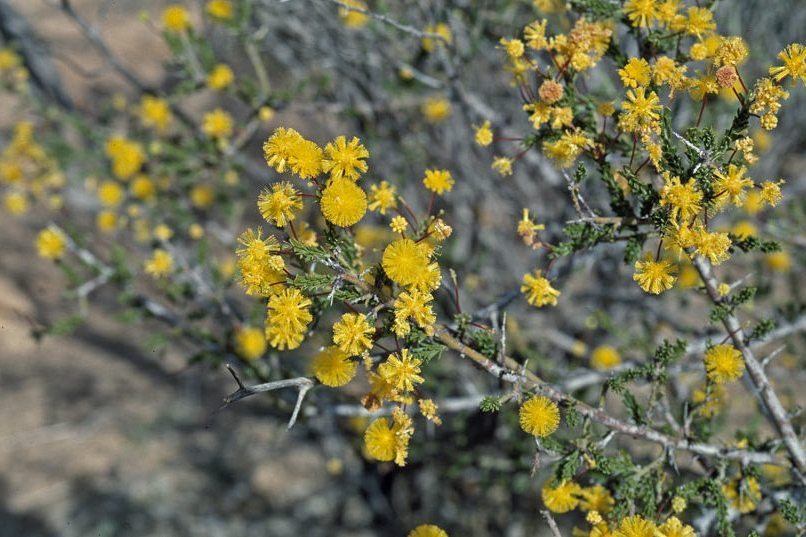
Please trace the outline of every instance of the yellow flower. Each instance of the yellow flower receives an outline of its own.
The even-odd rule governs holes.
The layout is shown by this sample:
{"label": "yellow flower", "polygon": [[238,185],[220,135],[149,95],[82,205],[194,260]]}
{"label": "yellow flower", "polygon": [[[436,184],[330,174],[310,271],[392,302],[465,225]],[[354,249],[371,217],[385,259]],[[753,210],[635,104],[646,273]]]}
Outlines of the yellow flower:
{"label": "yellow flower", "polygon": [[453,189],[454,181],[450,172],[446,170],[426,169],[423,181],[425,188],[440,195],[445,192],[449,192]]}
{"label": "yellow flower", "polygon": [[525,47],[523,42],[519,39],[507,39],[502,37],[499,42],[508,55],[512,59],[516,59],[522,57],[525,51]]}
{"label": "yellow flower", "polygon": [[733,507],[743,514],[749,513],[755,510],[762,497],[760,485],[757,479],[752,476],[744,480],[736,479],[730,483],[723,486],[723,492]]}
{"label": "yellow flower", "polygon": [[507,176],[512,175],[512,167],[513,161],[509,158],[501,156],[502,157],[495,157],[492,164],[491,168],[502,176]]}
{"label": "yellow flower", "polygon": [[550,281],[541,275],[541,271],[536,270],[533,275],[528,273],[524,275],[522,284],[520,291],[526,295],[528,304],[538,307],[542,307],[546,305],[557,306],[557,299],[561,293],[552,287]]}
{"label": "yellow flower", "polygon": [[215,90],[222,90],[231,84],[234,80],[234,74],[232,70],[228,65],[221,63],[222,64],[217,64],[209,74],[206,81],[209,88]]}
{"label": "yellow flower", "polygon": [[353,225],[362,219],[367,209],[367,198],[364,191],[348,178],[341,176],[330,181],[328,185],[323,191],[320,203],[322,213],[327,221],[342,227],[347,227]]}
{"label": "yellow flower", "polygon": [[621,69],[619,69],[618,73],[625,87],[635,88],[648,86],[650,79],[650,75],[651,71],[648,62],[642,58],[630,58],[626,65]]}
{"label": "yellow flower", "polygon": [[101,204],[107,207],[117,207],[123,200],[124,196],[124,192],[119,183],[109,180],[111,181],[105,181],[100,184],[96,192]]}
{"label": "yellow flower", "polygon": [[671,502],[673,512],[677,513],[681,513],[686,509],[687,505],[687,501],[683,497],[679,496],[675,496],[672,500],[672,504]]}
{"label": "yellow flower", "polygon": [[190,192],[190,199],[193,205],[198,208],[203,209],[209,208],[215,200],[215,191],[208,185],[195,185]]}
{"label": "yellow flower", "polygon": [[358,355],[371,348],[373,344],[372,337],[375,331],[374,326],[370,324],[366,316],[361,314],[353,313],[347,313],[342,316],[340,320],[333,325],[333,341],[338,347],[342,351],[350,356]]}
{"label": "yellow flower", "polygon": [[650,259],[636,261],[635,266],[636,271],[633,278],[645,292],[657,295],[671,288],[674,284],[676,278],[673,274],[675,270],[674,264],[667,260],[653,261],[650,256]]}
{"label": "yellow flower", "polygon": [[265,122],[269,122],[275,116],[275,111],[272,107],[268,106],[263,106],[258,110],[258,115],[261,121]]}
{"label": "yellow flower", "polygon": [[408,322],[409,317],[415,320],[418,326],[424,329],[428,332],[432,331],[436,318],[431,305],[429,303],[433,300],[433,296],[428,293],[414,289],[410,291],[404,291],[399,294],[394,303],[395,321],[394,328],[395,332],[398,337],[404,337],[409,333],[410,329]]}
{"label": "yellow flower", "polygon": [[633,27],[638,27],[642,26],[649,27],[658,16],[658,4],[657,0],[628,0],[624,5],[624,11],[627,15]]}
{"label": "yellow flower", "polygon": [[761,191],[761,198],[771,206],[775,207],[782,200],[782,195],[780,185],[785,182],[782,179],[777,182],[766,181],[762,184]]}
{"label": "yellow flower", "polygon": [[233,15],[233,5],[231,0],[209,0],[206,5],[206,10],[209,15],[215,18],[226,20],[231,19]]}
{"label": "yellow flower", "polygon": [[548,481],[542,488],[541,495],[544,505],[552,512],[561,514],[572,510],[577,507],[579,500],[578,496],[581,492],[581,488],[571,480],[567,480],[554,487]]}
{"label": "yellow flower", "polygon": [[410,355],[408,349],[403,349],[398,353],[392,353],[387,360],[378,366],[378,372],[381,377],[397,389],[406,392],[413,391],[414,385],[424,382],[424,378],[420,374],[421,360]]}
{"label": "yellow flower", "polygon": [[798,43],[794,43],[789,45],[782,51],[778,54],[778,58],[785,64],[782,66],[769,67],[769,73],[777,81],[781,81],[787,76],[792,77],[792,85],[794,86],[798,78],[806,85],[806,47]]}
{"label": "yellow flower", "polygon": [[537,50],[542,50],[548,47],[548,41],[546,38],[546,30],[547,20],[543,19],[539,21],[535,21],[524,27],[524,37],[526,40],[526,44],[531,48]]}
{"label": "yellow flower", "polygon": [[148,201],[154,200],[156,195],[156,187],[149,177],[144,175],[137,175],[132,181],[129,188],[132,195],[139,200]]}
{"label": "yellow flower", "polygon": [[723,203],[727,200],[740,208],[743,204],[745,194],[744,190],[753,186],[752,179],[744,177],[747,167],[730,164],[726,174],[719,170],[714,173],[715,179],[713,187],[718,202]]}
{"label": "yellow flower", "polygon": [[717,384],[722,384],[738,380],[742,376],[745,366],[744,360],[740,351],[731,345],[725,344],[721,344],[712,347],[706,351],[704,361],[708,378],[713,382]]}
{"label": "yellow flower", "polygon": [[768,267],[777,272],[787,272],[791,269],[792,263],[790,255],[785,251],[771,252],[765,256],[765,262]]}
{"label": "yellow flower", "polygon": [[436,34],[442,38],[423,37],[422,42],[422,47],[427,52],[433,52],[438,45],[441,46],[445,44],[451,45],[453,36],[449,26],[444,23],[438,23],[435,25],[429,25],[424,28],[424,33]]}
{"label": "yellow flower", "polygon": [[709,233],[705,228],[701,228],[696,231],[695,242],[696,253],[709,259],[712,264],[717,265],[729,258],[729,249],[732,243],[727,233],[719,232]]}
{"label": "yellow flower", "polygon": [[370,457],[380,461],[391,461],[395,459],[396,453],[396,439],[395,432],[390,426],[387,418],[380,418],[373,421],[367,428],[364,435],[364,441],[366,450]]}
{"label": "yellow flower", "polygon": [[330,346],[319,352],[312,362],[312,369],[315,376],[322,384],[332,387],[338,387],[346,385],[355,377],[357,368],[357,363],[351,360],[347,353],[334,346]]}
{"label": "yellow flower", "polygon": [[598,370],[603,371],[611,369],[617,366],[622,362],[620,354],[614,347],[607,345],[602,345],[597,347],[592,351],[590,361],[592,367]]}
{"label": "yellow flower", "polygon": [[249,326],[244,326],[236,331],[234,338],[235,344],[235,351],[240,357],[247,361],[252,361],[262,357],[267,348],[267,344],[264,331],[258,328]]}
{"label": "yellow flower", "polygon": [[98,213],[96,220],[96,225],[101,232],[110,233],[118,229],[119,222],[118,215],[114,212],[105,210]]}
{"label": "yellow flower", "polygon": [[53,229],[47,228],[39,232],[36,241],[36,245],[39,256],[48,259],[56,260],[61,258],[64,254],[67,244],[66,239],[62,233]]}
{"label": "yellow flower", "polygon": [[115,136],[108,139],[105,145],[105,151],[107,155],[112,161],[112,165],[113,173],[118,177],[125,180],[138,171],[139,171],[146,158],[146,156],[140,144],[122,137]]}
{"label": "yellow flower", "polygon": [[698,37],[702,37],[702,35],[712,31],[717,27],[713,19],[713,14],[708,8],[690,7],[687,11],[687,16],[685,21],[684,28],[687,33]]}
{"label": "yellow flower", "polygon": [[547,437],[557,430],[560,420],[560,415],[558,406],[552,401],[545,396],[535,395],[525,402],[521,407],[519,411],[519,420],[522,429],[529,434],[540,437]]}
{"label": "yellow flower", "polygon": [[360,0],[342,0],[342,3],[349,7],[340,7],[338,11],[339,17],[343,24],[348,28],[355,29],[363,27],[369,21],[369,15],[366,14],[351,8],[355,8],[363,10],[367,10],[368,7],[366,3]]}
{"label": "yellow flower", "polygon": [[22,192],[8,192],[4,198],[4,207],[11,215],[20,215],[26,213],[29,207],[28,199]]}
{"label": "yellow flower", "polygon": [[298,143],[305,139],[295,130],[290,128],[278,127],[272,134],[263,145],[264,158],[269,166],[275,169],[278,173],[282,173],[290,166],[289,161],[292,156],[295,152]]}
{"label": "yellow flower", "polygon": [[433,525],[420,525],[414,529],[409,533],[407,537],[448,537],[448,534],[443,530],[437,526]]}
{"label": "yellow flower", "polygon": [[248,229],[239,236],[238,243],[242,246],[236,250],[241,277],[241,283],[247,295],[256,296],[269,296],[283,290],[286,277],[283,271],[284,264],[282,257],[273,254],[279,250],[279,244],[276,238],[271,236],[262,239],[262,229],[258,228],[257,230]]}
{"label": "yellow flower", "polygon": [[451,104],[446,98],[430,98],[423,103],[421,110],[426,119],[429,123],[436,124],[440,123],[449,117],[451,113]]}
{"label": "yellow flower", "polygon": [[151,257],[144,263],[145,272],[156,278],[159,278],[167,275],[173,271],[174,265],[173,258],[169,252],[163,249],[155,249]]}
{"label": "yellow flower", "polygon": [[654,128],[660,118],[661,105],[657,94],[653,91],[647,95],[645,87],[639,87],[634,91],[629,89],[626,94],[627,100],[622,103],[622,107],[623,111],[619,119],[619,124],[626,132],[635,132],[647,128]]}
{"label": "yellow flower", "polygon": [[385,215],[387,210],[395,208],[397,204],[397,192],[395,187],[391,185],[386,181],[381,181],[380,185],[371,185],[370,190],[370,201],[368,208],[373,211],[377,210],[380,214]]}
{"label": "yellow flower", "polygon": [[655,537],[696,537],[696,534],[693,528],[689,525],[685,525],[676,517],[672,516],[667,519],[666,522],[657,528],[658,532]]}
{"label": "yellow flower", "polygon": [[273,184],[270,191],[266,189],[259,195],[257,203],[258,208],[261,214],[266,221],[274,224],[278,227],[283,227],[296,218],[296,212],[303,208],[303,203],[298,191],[288,182],[284,181]]}
{"label": "yellow flower", "polygon": [[167,31],[180,32],[190,28],[191,24],[190,20],[190,16],[187,10],[182,5],[174,4],[169,6],[163,11],[162,18],[163,24]]}
{"label": "yellow flower", "polygon": [[600,485],[593,486],[581,489],[580,494],[580,508],[585,511],[601,513],[607,513],[613,508],[615,501],[609,491],[604,487]]}
{"label": "yellow flower", "polygon": [[169,126],[172,120],[172,113],[168,102],[164,99],[148,95],[144,95],[141,100],[140,107],[140,115],[142,123],[146,126],[155,128],[159,132],[164,132]]}
{"label": "yellow flower", "polygon": [[418,399],[418,406],[421,413],[425,418],[432,422],[436,425],[441,425],[442,421],[437,414],[438,406],[433,400],[429,399]]}
{"label": "yellow flower", "polygon": [[741,37],[737,36],[723,37],[714,56],[714,63],[718,66],[736,66],[745,60],[748,54],[748,50],[747,45]]}
{"label": "yellow flower", "polygon": [[428,263],[428,256],[420,245],[409,239],[398,239],[389,244],[385,249],[382,258],[382,266],[385,272],[390,279],[398,284],[406,286],[413,285],[417,280],[418,274]]}
{"label": "yellow flower", "polygon": [[696,182],[692,179],[683,184],[677,176],[665,178],[665,184],[661,192],[661,206],[671,208],[671,219],[678,220],[687,221],[697,214],[701,209],[701,204],[703,197],[702,193],[696,189]]}
{"label": "yellow flower", "polygon": [[655,537],[656,529],[656,525],[652,522],[638,515],[626,517],[620,522],[618,529],[614,532],[614,537]]}
{"label": "yellow flower", "polygon": [[204,115],[203,119],[202,128],[203,132],[208,136],[212,138],[227,138],[232,134],[233,126],[233,121],[231,115],[220,108],[216,109]]}
{"label": "yellow flower", "polygon": [[399,215],[394,217],[393,217],[390,223],[390,228],[396,233],[404,233],[408,226],[408,223],[405,217]]}
{"label": "yellow flower", "polygon": [[731,230],[732,234],[742,239],[745,239],[749,237],[755,236],[759,233],[756,227],[752,222],[747,220],[743,220],[735,224]]}
{"label": "yellow flower", "polygon": [[491,127],[490,121],[485,120],[483,124],[475,129],[474,137],[476,144],[482,147],[488,146],[492,143],[493,139],[493,133]]}
{"label": "yellow flower", "polygon": [[324,172],[329,172],[332,179],[345,178],[355,181],[359,178],[361,173],[367,172],[368,167],[364,159],[369,158],[369,151],[362,145],[357,137],[353,137],[348,144],[345,136],[339,136],[333,141],[327,144],[324,149],[325,157],[322,161],[322,168]]}
{"label": "yellow flower", "polygon": [[158,224],[154,229],[153,233],[155,238],[161,241],[165,242],[171,239],[174,233],[172,229],[168,226],[164,224]]}
{"label": "yellow flower", "polygon": [[312,302],[296,288],[288,288],[270,297],[267,306],[268,311],[265,328],[266,337],[272,347],[282,350],[286,348],[290,350],[299,347],[304,337],[304,333],[308,324],[313,319],[308,309]]}

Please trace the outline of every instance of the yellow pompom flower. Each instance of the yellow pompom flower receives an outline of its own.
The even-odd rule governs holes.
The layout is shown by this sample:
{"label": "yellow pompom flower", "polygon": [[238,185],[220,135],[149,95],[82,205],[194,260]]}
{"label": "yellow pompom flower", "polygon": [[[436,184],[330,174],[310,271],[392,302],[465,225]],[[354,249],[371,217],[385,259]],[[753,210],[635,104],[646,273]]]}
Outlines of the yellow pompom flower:
{"label": "yellow pompom flower", "polygon": [[103,206],[110,207],[116,207],[123,201],[124,195],[124,191],[120,184],[114,181],[108,180],[110,181],[105,181],[100,184],[96,192],[99,200]]}
{"label": "yellow pompom flower", "polygon": [[789,45],[782,51],[778,55],[778,59],[782,61],[785,65],[769,67],[769,73],[775,80],[779,82],[789,75],[792,79],[793,87],[799,77],[804,84],[806,84],[806,46],[798,43],[794,43]]}
{"label": "yellow pompom flower", "polygon": [[231,68],[226,64],[221,63],[216,65],[210,73],[208,74],[206,82],[209,88],[215,90],[221,90],[229,86],[234,80],[234,74]]}
{"label": "yellow pompom flower", "polygon": [[231,0],[209,0],[206,5],[206,11],[212,17],[224,20],[232,19],[234,8]]}
{"label": "yellow pompom flower", "polygon": [[622,361],[619,352],[614,347],[607,345],[602,345],[597,347],[592,351],[590,361],[592,367],[597,370],[604,371],[611,369],[621,364]]}
{"label": "yellow pompom flower", "polygon": [[785,251],[779,251],[777,252],[773,252],[765,255],[765,264],[774,271],[781,272],[787,272],[791,269],[792,263],[791,256]]}
{"label": "yellow pompom flower", "polygon": [[370,190],[370,202],[368,206],[369,210],[378,211],[381,215],[385,215],[387,210],[395,208],[397,204],[397,192],[395,187],[391,185],[386,181],[381,181],[380,185],[371,185]]}
{"label": "yellow pompom flower", "polygon": [[396,453],[396,438],[395,431],[390,426],[387,418],[380,418],[373,421],[367,428],[364,435],[364,441],[367,454],[374,459],[381,461],[391,461],[395,459]]}
{"label": "yellow pompom flower", "polygon": [[687,503],[686,499],[680,496],[674,496],[671,503],[673,512],[680,513],[684,511],[687,507]]}
{"label": "yellow pompom flower", "polygon": [[284,181],[273,184],[271,190],[265,189],[258,197],[257,206],[261,214],[266,221],[272,223],[278,227],[284,227],[296,217],[296,212],[303,208],[303,203],[298,191],[288,182]]}
{"label": "yellow pompom flower", "polygon": [[780,185],[785,181],[779,180],[778,182],[766,181],[762,184],[761,191],[761,198],[772,207],[775,207],[782,199],[782,195]]}
{"label": "yellow pompom flower", "polygon": [[237,264],[241,274],[241,283],[247,295],[254,296],[268,296],[283,291],[286,277],[283,271],[284,265],[283,258],[275,254],[279,249],[279,244],[276,238],[271,236],[262,239],[262,229],[258,228],[257,230],[248,229],[239,236],[238,241],[240,247],[235,251],[238,258]]}
{"label": "yellow pompom flower", "polygon": [[755,510],[762,497],[760,484],[756,478],[749,477],[743,481],[736,479],[723,486],[723,492],[733,507],[743,514],[749,513]]}
{"label": "yellow pompom flower", "polygon": [[420,525],[414,529],[409,533],[407,537],[448,537],[447,533],[436,525]]}
{"label": "yellow pompom flower", "polygon": [[491,166],[491,168],[502,176],[507,176],[512,175],[512,166],[513,162],[511,158],[500,156],[502,157],[495,157]]}
{"label": "yellow pompom flower", "polygon": [[661,105],[658,95],[653,91],[646,95],[646,88],[642,87],[632,90],[628,90],[626,94],[627,99],[622,104],[623,111],[619,119],[619,124],[626,132],[636,132],[648,128],[654,128],[660,118]]}
{"label": "yellow pompom flower", "polygon": [[544,505],[552,512],[562,514],[570,511],[576,508],[579,503],[579,499],[578,495],[581,493],[581,488],[571,480],[567,480],[552,488],[550,481],[546,483],[541,490],[541,495]]}
{"label": "yellow pompom flower", "polygon": [[295,130],[290,128],[278,127],[272,134],[263,144],[264,157],[268,165],[273,168],[279,173],[283,173],[290,165],[289,161],[294,152],[298,143],[305,139]]}
{"label": "yellow pompom flower", "polygon": [[561,293],[552,287],[550,281],[541,275],[541,271],[536,270],[533,275],[528,273],[524,275],[522,284],[520,291],[526,295],[528,303],[533,306],[540,307],[547,305],[557,306],[557,299]]}
{"label": "yellow pompom flower", "polygon": [[394,233],[404,233],[408,226],[408,223],[405,217],[399,215],[392,218],[390,222],[390,227]]}
{"label": "yellow pompom flower", "polygon": [[113,211],[104,210],[99,212],[96,218],[96,225],[100,231],[107,233],[111,233],[117,230],[119,225],[119,216]]}
{"label": "yellow pompom flower", "polygon": [[148,95],[142,97],[139,110],[141,121],[145,126],[154,128],[159,132],[164,132],[169,126],[172,120],[172,113],[168,102],[164,99]]}
{"label": "yellow pompom flower", "polygon": [[716,24],[713,20],[713,14],[708,8],[690,7],[687,11],[687,15],[683,26],[685,31],[689,34],[698,37],[698,38],[716,29]]}
{"label": "yellow pompom flower", "polygon": [[189,196],[192,204],[196,207],[202,209],[208,208],[215,202],[215,192],[213,188],[208,185],[195,185],[191,190]]}
{"label": "yellow pompom flower", "polygon": [[426,189],[440,195],[445,192],[449,192],[453,189],[454,181],[450,172],[446,170],[427,169],[424,176],[423,183]]}
{"label": "yellow pompom flower", "polygon": [[152,254],[152,255],[144,264],[144,270],[154,278],[160,278],[169,274],[174,270],[174,262],[173,258],[169,252],[163,249],[155,249]]}
{"label": "yellow pompom flower", "polygon": [[676,268],[669,260],[663,260],[655,261],[650,258],[649,259],[636,261],[635,266],[636,271],[633,278],[645,292],[657,295],[667,290],[672,288],[676,279],[674,275]]}
{"label": "yellow pompom flower", "polygon": [[347,353],[334,346],[329,346],[317,354],[312,363],[312,369],[315,376],[322,384],[331,387],[340,387],[346,385],[355,377],[357,369],[357,363],[349,358]]}
{"label": "yellow pompom flower", "polygon": [[180,32],[190,28],[191,25],[190,16],[186,8],[177,4],[172,4],[165,8],[162,14],[162,20],[164,28],[167,30],[175,32]]}
{"label": "yellow pompom flower", "polygon": [[753,184],[752,179],[744,177],[747,167],[730,164],[726,173],[716,169],[714,174],[715,178],[713,186],[717,202],[721,205],[727,201],[739,207],[743,206],[746,188],[752,188]]}
{"label": "yellow pompom flower", "polygon": [[671,516],[662,525],[657,528],[656,537],[697,537],[693,527],[683,524],[677,517]]}
{"label": "yellow pompom flower", "polygon": [[744,371],[745,365],[743,357],[740,351],[731,345],[727,344],[720,344],[712,347],[706,351],[704,361],[708,378],[713,382],[717,384],[722,384],[738,380],[742,375]]}
{"label": "yellow pompom flower", "polygon": [[345,177],[339,177],[331,180],[323,191],[320,203],[322,213],[327,221],[341,227],[348,227],[355,224],[362,219],[367,209],[367,200],[366,193],[352,181]]}
{"label": "yellow pompom flower", "polygon": [[4,207],[11,215],[20,215],[28,211],[29,205],[28,199],[22,192],[10,192],[4,196]]}
{"label": "yellow pompom flower", "polygon": [[222,109],[217,108],[203,116],[202,129],[205,134],[211,138],[222,139],[231,136],[233,129],[233,120],[231,115]]}
{"label": "yellow pompom flower", "polygon": [[403,349],[398,353],[392,353],[385,362],[381,363],[378,367],[378,372],[384,380],[397,389],[406,392],[412,391],[415,385],[424,382],[424,378],[420,374],[421,360],[412,356],[407,349]]}
{"label": "yellow pompom flower", "polygon": [[343,0],[342,2],[346,7],[340,7],[338,11],[339,17],[342,23],[347,27],[353,29],[357,29],[366,25],[370,16],[355,9],[367,10],[368,6],[361,0]]}
{"label": "yellow pompom flower", "polygon": [[440,36],[440,38],[424,37],[422,39],[422,47],[427,52],[433,52],[437,46],[449,45],[452,43],[453,39],[452,33],[448,25],[440,22],[435,25],[429,25],[424,28],[424,32]]}
{"label": "yellow pompom flower", "polygon": [[649,64],[644,58],[631,58],[623,68],[619,69],[618,73],[625,87],[634,88],[645,87],[649,84],[651,71]]}
{"label": "yellow pompom flower", "polygon": [[540,437],[545,437],[550,435],[557,430],[560,420],[560,414],[558,406],[552,401],[545,396],[537,395],[532,397],[522,405],[519,411],[519,417],[521,428],[529,434]]}
{"label": "yellow pompom flower", "polygon": [[267,316],[265,328],[266,337],[270,345],[281,350],[287,349],[291,350],[297,348],[302,343],[307,325],[312,319],[309,309],[311,301],[295,288],[287,288],[282,291],[270,297],[267,306]]}
{"label": "yellow pompom flower", "polygon": [[719,232],[709,232],[703,228],[696,231],[695,242],[696,253],[709,259],[712,264],[717,265],[729,258],[729,249],[732,243],[727,233]]}
{"label": "yellow pompom flower", "polygon": [[653,522],[638,515],[623,518],[618,527],[614,533],[614,537],[655,537],[657,528]]}
{"label": "yellow pompom flower", "polygon": [[678,220],[688,221],[701,210],[701,204],[703,196],[701,192],[696,189],[696,182],[692,179],[683,184],[678,176],[665,178],[665,184],[661,192],[661,206],[666,207],[670,207],[671,211],[670,217],[674,220]]}
{"label": "yellow pompom flower", "polygon": [[36,245],[39,256],[48,259],[56,260],[61,258],[64,254],[67,244],[66,239],[62,233],[53,229],[47,228],[39,232],[36,241]]}
{"label": "yellow pompom flower", "polygon": [[410,239],[398,239],[389,244],[385,249],[382,258],[382,266],[385,272],[390,279],[398,284],[406,286],[413,285],[418,279],[419,274],[428,263],[428,257],[421,246]]}
{"label": "yellow pompom flower", "polygon": [[293,150],[288,159],[288,163],[292,172],[302,179],[312,179],[318,176],[322,170],[323,150],[314,142],[300,137],[294,146]]}
{"label": "yellow pompom flower", "polygon": [[483,124],[475,129],[474,137],[476,144],[482,147],[488,146],[492,143],[493,139],[493,134],[489,120],[485,120]]}
{"label": "yellow pompom flower", "polygon": [[659,14],[658,7],[658,0],[628,0],[624,5],[624,11],[631,23],[635,27],[648,27],[657,19]]}
{"label": "yellow pompom flower", "polygon": [[580,494],[580,508],[585,511],[601,513],[607,514],[614,507],[615,500],[607,489],[601,485],[594,486],[581,489]]}
{"label": "yellow pompom flower", "polygon": [[325,156],[322,161],[322,168],[324,172],[330,173],[331,179],[344,178],[354,181],[358,180],[361,173],[366,173],[368,169],[365,159],[369,157],[369,152],[360,142],[359,138],[353,137],[348,143],[345,136],[340,136],[326,145],[324,151]]}
{"label": "yellow pompom flower", "polygon": [[337,345],[339,349],[351,356],[356,356],[371,348],[373,344],[372,337],[376,329],[369,322],[366,316],[358,313],[347,313],[342,316],[340,320],[333,325],[333,342]]}
{"label": "yellow pompom flower", "polygon": [[142,175],[137,175],[132,181],[129,188],[132,196],[143,201],[151,201],[155,199],[156,193],[156,188],[152,180],[148,176]]}
{"label": "yellow pompom flower", "polygon": [[440,123],[449,117],[451,113],[451,105],[449,101],[444,98],[430,98],[422,105],[421,110],[424,116],[429,123],[436,124]]}
{"label": "yellow pompom flower", "polygon": [[264,331],[258,328],[249,326],[244,326],[237,330],[234,336],[235,350],[238,356],[247,361],[252,361],[262,357],[267,348],[267,344]]}

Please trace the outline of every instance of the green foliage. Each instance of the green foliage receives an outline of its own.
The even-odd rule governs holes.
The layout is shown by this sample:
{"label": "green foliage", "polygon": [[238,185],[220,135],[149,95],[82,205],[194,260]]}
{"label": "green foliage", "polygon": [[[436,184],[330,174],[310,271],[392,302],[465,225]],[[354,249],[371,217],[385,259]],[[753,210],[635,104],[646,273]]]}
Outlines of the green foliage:
{"label": "green foliage", "polygon": [[490,396],[485,396],[479,404],[480,411],[487,413],[498,412],[502,407],[502,403],[500,399],[496,397]]}

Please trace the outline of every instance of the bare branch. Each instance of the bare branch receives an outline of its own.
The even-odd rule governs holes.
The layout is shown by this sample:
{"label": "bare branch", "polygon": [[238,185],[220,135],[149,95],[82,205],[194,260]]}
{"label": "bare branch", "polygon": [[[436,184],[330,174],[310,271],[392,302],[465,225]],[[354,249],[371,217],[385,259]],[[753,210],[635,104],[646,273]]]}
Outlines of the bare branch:
{"label": "bare branch", "polygon": [[300,377],[275,381],[249,386],[245,386],[240,379],[234,369],[227,364],[226,367],[238,385],[238,390],[225,397],[219,411],[233,403],[250,396],[260,393],[277,390],[290,387],[294,387],[298,389],[298,394],[294,409],[288,423],[287,429],[292,428],[296,421],[298,416],[305,396],[310,389],[315,385],[314,381],[307,377]]}
{"label": "bare branch", "polygon": [[548,510],[541,510],[541,514],[546,521],[549,528],[551,532],[554,537],[562,537],[562,535],[557,524],[555,520],[551,514]]}

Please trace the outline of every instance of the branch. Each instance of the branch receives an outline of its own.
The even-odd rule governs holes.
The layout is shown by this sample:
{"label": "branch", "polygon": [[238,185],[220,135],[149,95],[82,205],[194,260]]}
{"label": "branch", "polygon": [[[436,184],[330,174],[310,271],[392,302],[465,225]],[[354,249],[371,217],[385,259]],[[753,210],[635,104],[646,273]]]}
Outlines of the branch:
{"label": "branch", "polygon": [[428,38],[442,41],[444,44],[449,45],[448,41],[440,34],[432,32],[425,32],[407,24],[401,23],[385,15],[380,14],[358,7],[352,6],[338,0],[321,0],[336,5],[345,10],[363,14],[381,22],[389,25],[399,30],[416,36],[420,38]]}
{"label": "branch", "polygon": [[691,442],[686,439],[676,439],[649,427],[625,422],[609,415],[604,410],[592,407],[570,396],[545,382],[529,371],[519,374],[513,372],[523,368],[511,357],[504,357],[504,367],[497,364],[479,352],[469,347],[451,335],[443,325],[435,330],[435,337],[462,356],[468,358],[501,380],[522,386],[527,389],[533,390],[558,403],[569,404],[582,415],[621,434],[641,438],[660,445],[666,449],[687,451],[706,456],[736,460],[745,463],[782,465],[780,458],[770,453],[726,448],[710,444]]}
{"label": "branch", "polygon": [[562,537],[562,535],[557,524],[555,520],[551,514],[548,510],[541,510],[541,514],[546,521],[548,526],[552,533],[553,537]]}
{"label": "branch", "polygon": [[[742,353],[748,374],[768,411],[774,426],[781,437],[792,459],[793,464],[803,477],[806,472],[806,452],[791,423],[787,414],[776,393],[770,384],[762,365],[756,358],[752,350],[745,340],[745,336],[740,323],[733,313],[729,313],[722,321],[734,345]],[[693,256],[693,263],[704,283],[708,294],[714,304],[722,304],[722,298],[718,290],[718,283],[711,264],[707,259],[701,256]]]}
{"label": "branch", "polygon": [[233,403],[250,396],[261,393],[295,386],[298,390],[298,394],[294,409],[288,423],[287,428],[291,429],[295,423],[299,414],[304,398],[307,393],[315,384],[309,377],[300,377],[270,382],[249,386],[244,385],[233,368],[229,364],[225,364],[228,370],[236,382],[239,388],[234,392],[224,398],[223,403],[219,411]]}

